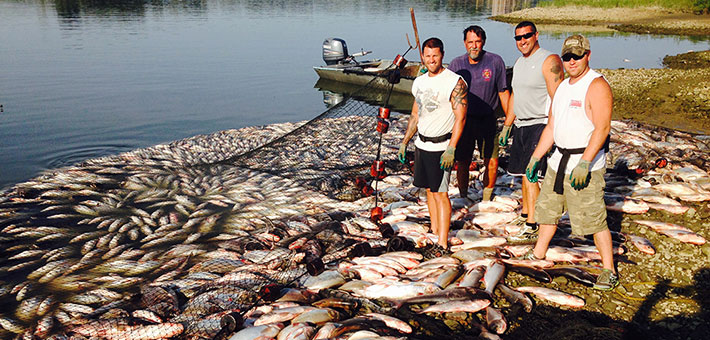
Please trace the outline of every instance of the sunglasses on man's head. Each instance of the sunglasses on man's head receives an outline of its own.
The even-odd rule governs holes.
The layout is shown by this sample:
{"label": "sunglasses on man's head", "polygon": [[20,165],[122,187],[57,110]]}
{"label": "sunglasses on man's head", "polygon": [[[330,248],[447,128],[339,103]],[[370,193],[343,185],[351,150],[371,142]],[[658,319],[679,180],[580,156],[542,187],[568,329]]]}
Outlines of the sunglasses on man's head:
{"label": "sunglasses on man's head", "polygon": [[578,61],[583,58],[586,54],[586,52],[581,55],[577,55],[572,53],[568,53],[564,55],[561,57],[564,62],[567,62],[573,59],[576,61]]}
{"label": "sunglasses on man's head", "polygon": [[536,32],[529,32],[527,33],[522,35],[518,35],[514,36],[514,39],[517,41],[519,41],[523,39],[528,39],[532,37],[535,33]]}

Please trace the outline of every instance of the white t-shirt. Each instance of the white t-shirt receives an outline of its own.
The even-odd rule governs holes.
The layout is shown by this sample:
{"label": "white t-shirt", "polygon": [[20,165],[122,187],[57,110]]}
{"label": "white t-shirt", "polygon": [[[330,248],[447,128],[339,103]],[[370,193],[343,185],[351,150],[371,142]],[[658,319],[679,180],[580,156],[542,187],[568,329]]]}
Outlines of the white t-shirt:
{"label": "white t-shirt", "polygon": [[[459,75],[445,68],[442,72],[434,76],[427,73],[416,78],[412,87],[412,91],[419,110],[419,117],[417,127],[419,134],[428,137],[437,137],[452,132],[455,120],[455,116],[453,110],[450,100],[451,94],[459,79],[462,79]],[[432,152],[443,151],[448,147],[449,140],[437,143],[422,141],[418,136],[415,142],[415,146],[423,150]]]}

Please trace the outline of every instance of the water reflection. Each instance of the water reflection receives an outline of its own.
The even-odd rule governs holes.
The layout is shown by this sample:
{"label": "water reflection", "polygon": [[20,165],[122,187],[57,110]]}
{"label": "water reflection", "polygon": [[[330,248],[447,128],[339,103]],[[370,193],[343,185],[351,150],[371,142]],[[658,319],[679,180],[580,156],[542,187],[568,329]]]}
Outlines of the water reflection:
{"label": "water reflection", "polygon": [[[352,95],[356,92],[359,94],[352,97],[354,98],[376,106],[383,105],[387,97],[388,91],[359,91],[363,86],[326,79],[319,79],[313,87],[316,88],[323,93],[323,101],[326,107],[329,108],[341,102],[344,98]],[[388,106],[391,110],[402,113],[410,113],[413,102],[413,97],[409,94],[393,91],[390,95],[387,107]]]}
{"label": "water reflection", "polygon": [[181,11],[190,12],[205,13],[207,8],[207,0],[190,0],[180,1],[158,0],[147,1],[145,0],[55,0],[54,3],[58,16],[65,19],[75,19],[83,17],[144,17],[148,11],[161,11],[165,9],[176,9]]}

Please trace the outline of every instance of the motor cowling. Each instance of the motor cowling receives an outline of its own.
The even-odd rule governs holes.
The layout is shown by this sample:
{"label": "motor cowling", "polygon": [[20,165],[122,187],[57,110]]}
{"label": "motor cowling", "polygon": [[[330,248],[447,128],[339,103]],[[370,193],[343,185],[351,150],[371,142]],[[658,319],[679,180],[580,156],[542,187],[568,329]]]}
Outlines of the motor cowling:
{"label": "motor cowling", "polygon": [[323,59],[327,65],[332,65],[337,64],[345,60],[349,56],[346,43],[343,39],[337,38],[327,38],[323,43],[322,53],[323,55]]}

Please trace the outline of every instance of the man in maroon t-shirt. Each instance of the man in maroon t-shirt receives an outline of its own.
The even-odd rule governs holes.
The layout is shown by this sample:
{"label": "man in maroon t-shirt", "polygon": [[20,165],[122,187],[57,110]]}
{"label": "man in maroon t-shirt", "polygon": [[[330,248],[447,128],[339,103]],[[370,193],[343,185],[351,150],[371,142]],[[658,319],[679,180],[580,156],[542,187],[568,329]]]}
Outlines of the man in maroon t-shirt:
{"label": "man in maroon t-shirt", "polygon": [[464,29],[464,43],[467,53],[452,60],[448,68],[462,76],[469,86],[467,115],[465,127],[456,149],[457,171],[457,180],[461,197],[468,197],[469,168],[474,148],[477,145],[486,166],[484,181],[483,200],[490,200],[496,179],[498,164],[498,154],[496,137],[497,129],[495,111],[500,105],[507,116],[508,108],[508,102],[510,94],[507,88],[506,71],[504,62],[499,55],[483,50],[486,38],[485,32],[480,26],[474,25]]}

